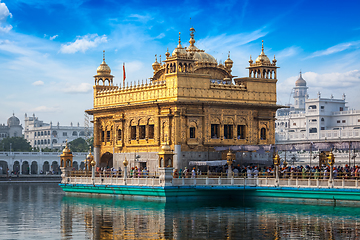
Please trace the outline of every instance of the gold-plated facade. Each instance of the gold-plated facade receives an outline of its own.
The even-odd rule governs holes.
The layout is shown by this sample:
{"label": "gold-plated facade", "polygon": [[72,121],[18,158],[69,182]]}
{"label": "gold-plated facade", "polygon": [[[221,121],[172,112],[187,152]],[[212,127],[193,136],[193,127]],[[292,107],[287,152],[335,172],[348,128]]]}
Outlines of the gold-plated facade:
{"label": "gold-plated facade", "polygon": [[166,143],[174,153],[173,166],[178,169],[186,167],[189,161],[196,160],[221,160],[221,154],[214,151],[213,147],[217,146],[271,144],[275,144],[275,112],[280,107],[276,105],[276,59],[267,62],[263,47],[257,63],[250,62],[249,71],[249,77],[235,78],[232,74],[233,61],[228,57],[224,64],[218,63],[214,57],[195,46],[194,31],[191,27],[190,32],[190,47],[184,48],[181,44],[180,36],[178,45],[171,55],[167,49],[165,60],[158,62],[157,58],[152,65],[154,72],[150,81],[136,83],[125,86],[114,86],[110,68],[108,70],[104,59],[95,76],[94,95],[94,107],[86,112],[93,115],[94,129],[94,153],[97,166],[103,167],[110,166],[124,168],[123,162],[126,157],[129,161],[129,166],[146,167],[151,171],[156,171],[158,167],[158,153],[161,149],[162,144]]}

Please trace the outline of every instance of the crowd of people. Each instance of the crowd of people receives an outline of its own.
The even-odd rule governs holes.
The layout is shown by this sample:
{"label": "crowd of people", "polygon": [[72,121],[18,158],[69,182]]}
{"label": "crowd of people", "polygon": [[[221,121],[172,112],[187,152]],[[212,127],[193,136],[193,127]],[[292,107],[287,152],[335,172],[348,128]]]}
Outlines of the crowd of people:
{"label": "crowd of people", "polygon": [[[308,165],[304,166],[279,166],[279,178],[303,178],[324,179],[328,179],[330,176],[330,166],[323,165],[322,167],[316,166],[311,166]],[[232,170],[231,172],[232,176],[237,177],[257,178],[260,177],[276,177],[276,171],[274,166],[266,167],[260,167],[252,165],[246,166],[242,166],[238,165],[236,166],[232,166]],[[224,166],[210,167],[208,171],[202,171],[198,168],[193,167],[189,169],[185,166],[184,170],[180,169],[174,169],[173,176],[175,178],[194,178],[198,177],[202,175],[215,176],[227,175],[229,173],[229,169],[227,165]],[[352,166],[345,165],[345,167],[339,166],[333,166],[332,170],[334,179],[341,178],[349,179],[360,178],[360,166]]]}

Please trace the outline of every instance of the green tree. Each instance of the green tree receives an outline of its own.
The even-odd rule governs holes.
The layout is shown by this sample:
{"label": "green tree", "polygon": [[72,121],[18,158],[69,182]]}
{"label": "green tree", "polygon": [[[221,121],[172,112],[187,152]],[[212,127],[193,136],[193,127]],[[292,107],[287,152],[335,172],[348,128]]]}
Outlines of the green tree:
{"label": "green tree", "polygon": [[89,146],[86,141],[82,138],[78,138],[70,142],[69,143],[70,150],[73,152],[87,152],[89,150]]}
{"label": "green tree", "polygon": [[11,151],[18,152],[27,152],[32,150],[30,143],[24,138],[22,137],[5,137],[0,143],[0,147],[2,151],[10,151],[10,144],[11,146]]}

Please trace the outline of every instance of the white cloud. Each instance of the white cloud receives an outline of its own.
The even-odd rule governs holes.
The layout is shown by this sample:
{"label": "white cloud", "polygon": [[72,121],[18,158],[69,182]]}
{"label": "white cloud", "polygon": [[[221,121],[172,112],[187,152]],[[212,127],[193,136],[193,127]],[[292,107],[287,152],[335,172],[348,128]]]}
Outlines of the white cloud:
{"label": "white cloud", "polygon": [[153,19],[153,17],[152,16],[148,14],[144,15],[136,14],[131,14],[130,16],[129,14],[129,19],[124,20],[127,21],[135,21],[143,23],[147,23],[149,21]]}
{"label": "white cloud", "polygon": [[1,0],[0,1],[0,21],[2,21],[6,20],[6,18],[10,16],[11,19],[12,17],[12,15],[7,7],[5,3],[1,3]]}
{"label": "white cloud", "polygon": [[57,35],[55,35],[51,37],[48,39],[53,40],[59,36]]}
{"label": "white cloud", "polygon": [[291,47],[286,48],[279,52],[276,56],[277,59],[282,59],[293,56],[298,54],[300,50],[300,48],[295,46],[291,46]]}
{"label": "white cloud", "polygon": [[[6,22],[7,17],[13,18],[12,17],[12,15],[7,7],[5,3],[1,3],[1,0],[0,1],[0,24]],[[8,26],[0,26],[0,32],[7,33],[13,28],[11,25],[6,25]]]}
{"label": "white cloud", "polygon": [[341,43],[328,48],[324,50],[317,51],[313,53],[309,56],[306,58],[312,58],[322,56],[324,56],[340,52],[344,51],[351,48],[356,48],[360,46],[360,41],[355,41],[351,42]]}
{"label": "white cloud", "polygon": [[59,106],[51,107],[43,106],[39,106],[31,109],[26,110],[29,112],[56,112],[60,110],[60,107]]}
{"label": "white cloud", "polygon": [[39,80],[40,81],[36,81],[32,83],[32,85],[37,86],[45,85],[44,84],[44,82]]}
{"label": "white cloud", "polygon": [[[353,70],[346,72],[342,73],[338,72],[328,73],[321,74],[313,72],[309,72],[303,73],[303,79],[307,82],[308,92],[311,98],[315,98],[318,91],[322,92],[322,96],[328,95],[329,98],[331,93],[335,95],[333,96],[340,98],[342,93],[347,92],[350,99],[358,99],[358,95],[360,83],[360,70]],[[300,77],[298,76],[293,76],[278,84],[277,86],[279,101],[283,104],[287,103],[293,99],[289,97],[292,89],[295,85],[295,81]]]}
{"label": "white cloud", "polygon": [[13,28],[11,25],[6,25],[8,26],[2,27],[0,25],[0,32],[7,33]]}
{"label": "white cloud", "polygon": [[91,48],[97,47],[100,43],[107,42],[107,37],[106,35],[100,36],[97,35],[99,34],[89,34],[82,37],[79,36],[75,41],[67,44],[62,44],[61,47],[60,51],[63,53],[75,53],[79,51],[84,52]]}
{"label": "white cloud", "polygon": [[63,92],[70,93],[86,93],[91,91],[93,86],[92,84],[88,83],[81,83],[78,85],[71,84],[67,84],[65,88],[64,87]]}

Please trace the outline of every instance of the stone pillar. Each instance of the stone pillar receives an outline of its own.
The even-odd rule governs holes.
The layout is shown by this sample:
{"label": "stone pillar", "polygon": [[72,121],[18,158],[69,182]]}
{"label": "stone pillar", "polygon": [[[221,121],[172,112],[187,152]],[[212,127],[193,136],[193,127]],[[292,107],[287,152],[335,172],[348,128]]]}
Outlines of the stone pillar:
{"label": "stone pillar", "polygon": [[172,182],[173,176],[172,177],[173,169],[171,166],[170,168],[166,167],[161,167],[163,168],[159,168],[159,172],[160,176],[159,177],[160,181],[160,185],[165,186],[172,186]]}
{"label": "stone pillar", "polygon": [[96,163],[96,166],[99,166],[100,160],[100,135],[99,126],[99,122],[95,117],[94,120],[94,153],[94,159]]}

